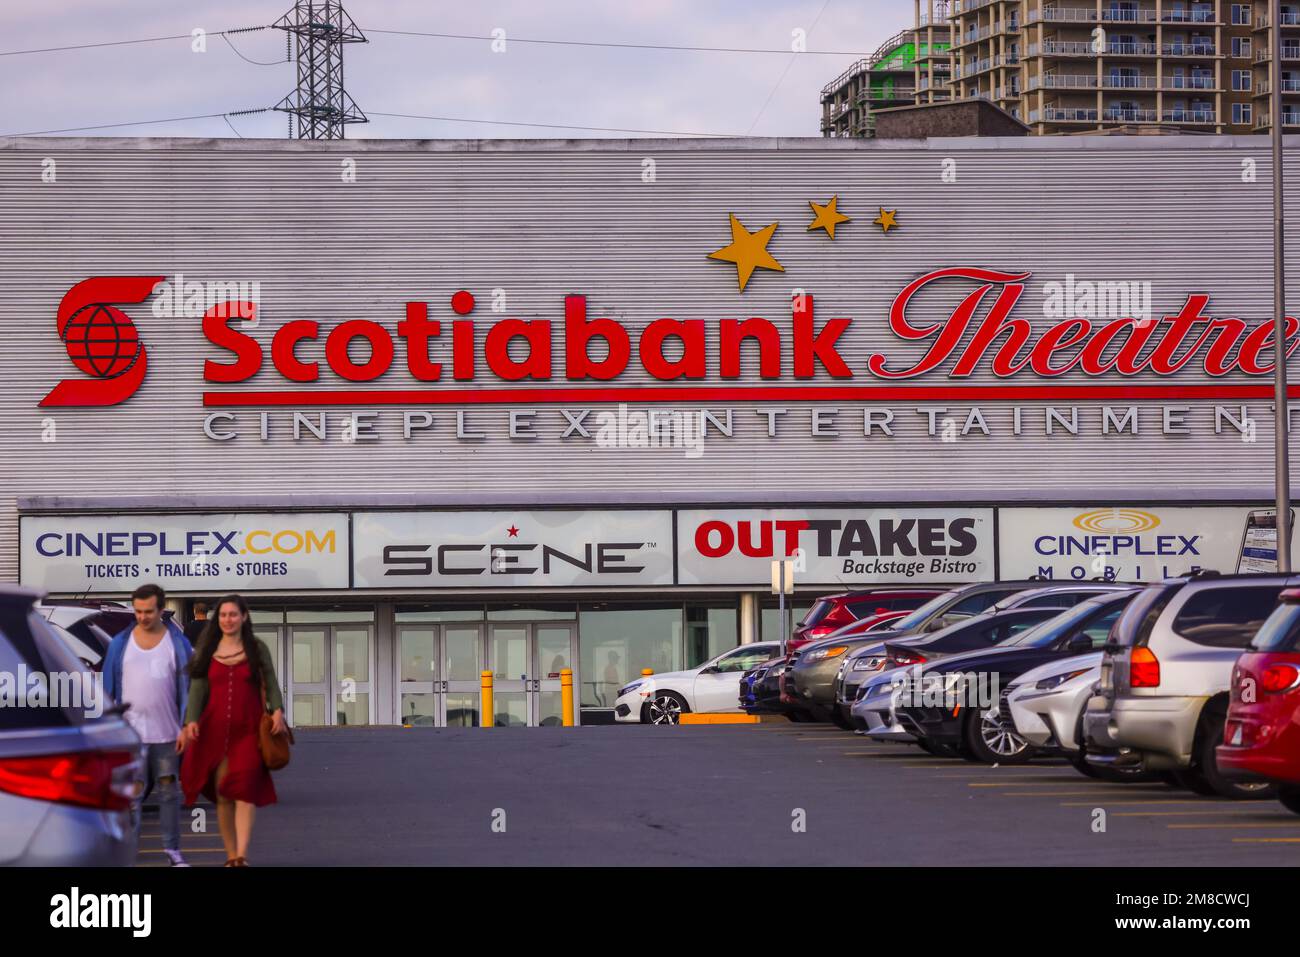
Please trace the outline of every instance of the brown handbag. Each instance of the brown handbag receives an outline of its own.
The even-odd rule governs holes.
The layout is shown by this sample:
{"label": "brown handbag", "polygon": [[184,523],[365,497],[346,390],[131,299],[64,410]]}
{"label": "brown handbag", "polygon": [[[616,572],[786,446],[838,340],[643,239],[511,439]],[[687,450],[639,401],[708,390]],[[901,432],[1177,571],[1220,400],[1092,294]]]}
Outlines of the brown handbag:
{"label": "brown handbag", "polygon": [[264,680],[262,686],[262,709],[258,732],[258,741],[261,757],[268,770],[278,770],[286,766],[290,759],[290,744],[294,743],[293,729],[286,725],[286,733],[278,736],[272,732],[273,719],[266,709],[266,690]]}

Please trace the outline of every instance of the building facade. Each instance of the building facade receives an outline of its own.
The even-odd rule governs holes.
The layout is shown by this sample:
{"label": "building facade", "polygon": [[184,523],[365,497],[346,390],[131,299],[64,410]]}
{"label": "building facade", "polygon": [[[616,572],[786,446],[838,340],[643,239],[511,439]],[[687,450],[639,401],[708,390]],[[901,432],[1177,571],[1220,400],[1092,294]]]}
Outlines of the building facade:
{"label": "building facade", "polygon": [[[944,15],[951,25],[947,93],[953,99],[986,98],[1029,126],[1034,136],[1126,129],[1150,132],[1191,132],[1239,135],[1267,131],[1270,122],[1266,97],[1271,75],[1269,0],[978,0],[953,0],[938,11],[915,4],[914,30]],[[1300,90],[1300,5],[1284,2],[1281,15],[1283,96]],[[870,135],[869,114],[838,135]],[[1288,99],[1285,114],[1288,125],[1300,112]],[[914,103],[926,102],[919,88]]]}
{"label": "building facade", "polygon": [[1001,140],[474,141],[0,140],[0,330],[1,579],[65,597],[125,598],[138,583],[156,580],[179,602],[237,591],[250,598],[257,631],[272,645],[296,723],[476,723],[479,670],[497,675],[496,722],[558,724],[560,670],[575,671],[584,722],[606,717],[616,689],[642,671],[689,668],[738,643],[781,635],[770,563],[796,561],[796,612],[819,594],[875,584],[943,584],[1018,577],[1152,579],[1201,567],[1235,570],[1249,516],[1271,501],[1270,153],[1262,137],[1084,137]]}

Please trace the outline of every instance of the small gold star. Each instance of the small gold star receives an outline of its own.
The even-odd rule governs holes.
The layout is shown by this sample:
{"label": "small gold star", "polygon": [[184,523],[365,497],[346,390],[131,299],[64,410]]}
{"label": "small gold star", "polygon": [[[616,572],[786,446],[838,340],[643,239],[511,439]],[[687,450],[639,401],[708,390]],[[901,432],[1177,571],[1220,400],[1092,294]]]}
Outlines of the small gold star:
{"label": "small gold star", "polygon": [[708,254],[707,258],[736,263],[739,289],[743,292],[755,268],[762,268],[784,272],[784,267],[767,251],[766,246],[780,223],[773,223],[751,234],[734,215],[730,214],[732,237],[731,244]]}
{"label": "small gold star", "polygon": [[882,207],[880,210],[880,215],[874,222],[882,227],[882,230],[886,233],[892,228],[899,226],[895,219],[897,210],[887,211]]}
{"label": "small gold star", "polygon": [[823,205],[808,201],[815,215],[815,220],[806,228],[810,231],[820,228],[825,230],[831,240],[835,238],[835,228],[838,223],[850,221],[849,217],[838,212],[837,207],[838,196],[834,196],[827,204]]}

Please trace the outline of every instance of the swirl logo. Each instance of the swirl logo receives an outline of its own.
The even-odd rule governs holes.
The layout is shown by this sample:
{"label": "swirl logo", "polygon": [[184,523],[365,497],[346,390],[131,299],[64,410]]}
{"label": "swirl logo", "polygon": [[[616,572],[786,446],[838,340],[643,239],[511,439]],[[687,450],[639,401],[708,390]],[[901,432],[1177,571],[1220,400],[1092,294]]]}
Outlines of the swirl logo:
{"label": "swirl logo", "polygon": [[147,367],[146,351],[130,317],[110,303],[137,303],[145,300],[164,277],[94,277],[76,284],[64,295],[57,312],[57,328],[72,363],[91,379],[63,380],[40,402],[39,406],[104,406],[118,404],[135,393],[143,381]]}
{"label": "swirl logo", "polygon": [[1160,519],[1154,514],[1144,511],[1126,508],[1109,508],[1083,513],[1075,517],[1072,524],[1086,531],[1101,534],[1134,534],[1150,530],[1160,525]]}

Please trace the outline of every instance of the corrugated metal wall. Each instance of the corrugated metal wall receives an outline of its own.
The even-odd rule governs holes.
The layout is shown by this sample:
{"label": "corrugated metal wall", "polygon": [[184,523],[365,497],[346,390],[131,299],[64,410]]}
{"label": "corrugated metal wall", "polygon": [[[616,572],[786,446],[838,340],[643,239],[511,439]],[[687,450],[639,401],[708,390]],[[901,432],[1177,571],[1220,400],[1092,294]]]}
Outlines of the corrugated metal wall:
{"label": "corrugated metal wall", "polygon": [[[403,442],[399,406],[382,412],[379,443],[293,442],[282,410],[269,443],[257,441],[257,410],[237,410],[245,436],[220,444],[203,437],[202,361],[230,357],[203,339],[197,319],[154,317],[146,304],[126,307],[149,350],[149,377],[131,401],[108,409],[39,409],[36,404],[60,378],[76,377],[55,328],[55,308],[68,287],[89,276],[184,273],[189,280],[260,281],[266,370],[239,390],[288,386],[270,367],[269,338],[286,321],[372,319],[394,328],[408,299],[427,300],[432,318],[451,319],[447,298],[459,288],[476,293],[479,342],[492,320],[491,291],[504,289],[510,317],[552,319],[557,370],[563,353],[562,296],[585,292],[591,316],[611,315],[635,330],[660,317],[706,319],[713,348],[718,319],[760,315],[786,325],[792,288],[815,295],[818,323],[837,315],[855,319],[838,350],[856,371],[871,352],[887,351],[898,365],[923,350],[895,338],[885,325],[889,304],[909,279],[954,264],[1035,272],[1016,314],[1043,324],[1040,283],[1065,279],[1152,282],[1155,315],[1176,311],[1192,291],[1212,293],[1210,314],[1263,321],[1271,312],[1271,219],[1267,139],[1097,138],[1066,141],[955,141],[908,146],[826,141],[511,143],[0,140],[0,580],[17,580],[17,497],[38,494],[141,496],[141,504],[170,493],[481,492],[494,498],[519,493],[660,491],[664,503],[687,502],[702,491],[731,491],[739,503],[799,500],[801,491],[842,492],[846,502],[903,492],[934,502],[955,489],[1012,504],[1029,491],[1098,500],[1117,488],[1149,487],[1154,500],[1193,498],[1271,479],[1271,419],[1267,402],[1248,403],[1260,441],[1214,432],[1213,401],[1189,401],[1191,436],[1161,436],[1158,403],[1142,416],[1143,436],[1100,435],[1100,402],[1059,402],[1080,407],[1081,435],[1042,436],[1042,402],[1024,403],[1025,435],[1012,435],[1009,403],[981,403],[993,433],[940,442],[911,404],[894,402],[896,437],[862,438],[860,403],[707,403],[709,409],[735,408],[736,437],[711,439],[698,459],[670,450],[604,449],[559,435],[567,425],[557,411],[538,405],[537,440],[509,439],[502,407],[474,407],[470,420],[490,437],[472,444],[455,440],[454,408],[435,408],[436,429]],[[770,248],[786,272],[758,271],[741,297],[734,267],[704,257],[728,242],[731,211],[752,230],[780,221]],[[808,231],[809,203],[834,196],[852,219],[833,240]],[[839,438],[813,438],[807,408],[838,405]],[[920,299],[909,317],[944,319],[958,300],[955,296]],[[400,342],[393,371],[369,388],[411,387]],[[753,408],[790,408],[774,441]],[[872,222],[881,206],[898,210],[899,229],[886,236]],[[481,364],[477,387],[505,388]],[[356,161],[356,183],[341,182],[343,159]],[[57,163],[57,183],[40,179],[46,157]],[[1257,182],[1243,182],[1243,160],[1257,162]],[[300,346],[300,358],[321,358],[324,344]],[[748,355],[744,382],[758,383],[757,361]],[[944,159],[955,161],[956,182],[943,182]],[[646,158],[655,160],[655,182],[642,181]],[[654,381],[631,370],[617,384]],[[55,441],[42,441],[46,418],[56,425]],[[1180,385],[1212,381],[1189,370]],[[963,424],[967,402],[947,413]],[[982,371],[970,384],[997,381]],[[1073,373],[1055,382],[1087,383]],[[1288,174],[1300,183],[1300,159]]]}

